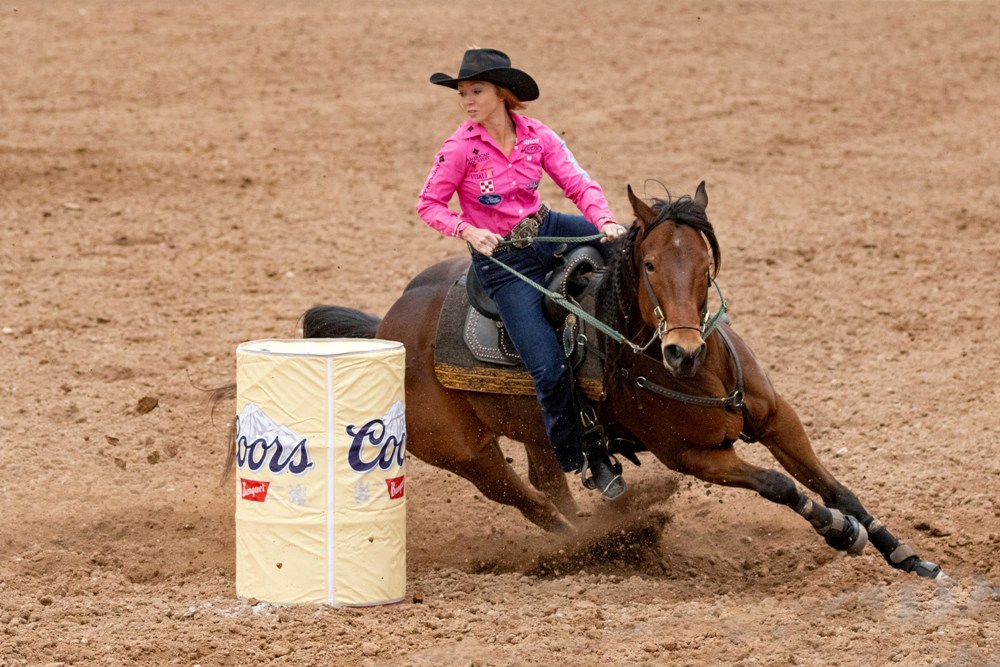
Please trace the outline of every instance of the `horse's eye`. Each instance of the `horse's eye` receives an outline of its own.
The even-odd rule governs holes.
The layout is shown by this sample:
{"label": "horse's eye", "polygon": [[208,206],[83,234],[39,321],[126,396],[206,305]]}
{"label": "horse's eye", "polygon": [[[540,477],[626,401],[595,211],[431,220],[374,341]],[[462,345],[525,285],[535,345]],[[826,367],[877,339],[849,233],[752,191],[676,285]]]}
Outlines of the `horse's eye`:
{"label": "horse's eye", "polygon": [[648,272],[653,272],[655,271],[655,267],[652,262],[648,261],[647,260],[644,264],[644,269]]}

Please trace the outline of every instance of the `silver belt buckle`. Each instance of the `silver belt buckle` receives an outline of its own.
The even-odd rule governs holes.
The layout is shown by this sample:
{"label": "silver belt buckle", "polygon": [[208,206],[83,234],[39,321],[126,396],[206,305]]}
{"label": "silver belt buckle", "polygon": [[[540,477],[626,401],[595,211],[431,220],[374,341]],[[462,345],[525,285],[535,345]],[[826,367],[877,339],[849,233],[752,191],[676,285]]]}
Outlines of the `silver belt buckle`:
{"label": "silver belt buckle", "polygon": [[518,223],[512,230],[510,234],[512,245],[517,248],[524,248],[531,245],[531,241],[538,233],[541,224],[538,216],[531,216]]}

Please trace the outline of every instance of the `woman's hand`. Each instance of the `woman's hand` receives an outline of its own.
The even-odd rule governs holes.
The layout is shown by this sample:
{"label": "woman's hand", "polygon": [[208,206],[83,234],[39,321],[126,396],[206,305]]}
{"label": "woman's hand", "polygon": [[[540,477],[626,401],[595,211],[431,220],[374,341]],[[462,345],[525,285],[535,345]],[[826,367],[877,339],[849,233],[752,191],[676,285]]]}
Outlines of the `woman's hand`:
{"label": "woman's hand", "polygon": [[627,230],[621,225],[614,222],[608,222],[601,227],[601,232],[605,237],[601,239],[601,243],[605,243],[611,241],[615,241],[625,236]]}
{"label": "woman's hand", "polygon": [[501,235],[470,225],[462,229],[461,234],[461,238],[467,242],[477,252],[486,256],[491,256],[498,244],[503,238]]}

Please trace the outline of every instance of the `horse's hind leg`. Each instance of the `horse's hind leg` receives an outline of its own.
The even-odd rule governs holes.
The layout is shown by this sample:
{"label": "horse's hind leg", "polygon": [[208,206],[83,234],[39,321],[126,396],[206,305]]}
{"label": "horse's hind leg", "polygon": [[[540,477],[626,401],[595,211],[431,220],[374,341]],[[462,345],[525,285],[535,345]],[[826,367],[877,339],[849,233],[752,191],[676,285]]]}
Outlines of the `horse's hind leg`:
{"label": "horse's hind leg", "polygon": [[568,487],[566,476],[555,457],[547,438],[539,441],[534,441],[526,438],[525,447],[528,460],[528,477],[531,484],[538,489],[557,506],[564,517],[571,518],[579,515],[579,508]]}
{"label": "horse's hind leg", "polygon": [[475,440],[475,445],[471,452],[440,459],[431,458],[427,462],[455,473],[472,482],[487,499],[515,507],[528,519],[547,531],[570,532],[576,530],[544,493],[528,485],[507,462],[506,458],[499,446],[497,436],[482,432]]}
{"label": "horse's hind leg", "polygon": [[[507,396],[502,398],[496,397],[486,412],[495,420],[488,425],[493,430],[502,430],[507,437],[523,444],[528,464],[528,480],[533,487],[539,490],[559,509],[563,516],[571,520],[579,514],[579,508],[569,489],[567,474],[563,472],[545,432],[545,428],[534,397],[522,396]],[[482,408],[482,401],[475,402]]]}
{"label": "horse's hind leg", "polygon": [[942,574],[939,566],[918,556],[915,551],[892,534],[885,525],[866,510],[854,493],[836,479],[819,461],[798,418],[788,404],[779,397],[774,415],[760,439],[778,461],[790,474],[807,487],[820,495],[826,505],[858,520],[867,530],[872,545],[879,551],[890,566],[928,578],[936,578]]}
{"label": "horse's hind leg", "polygon": [[[408,392],[407,419],[407,445],[410,451],[427,463],[450,471],[472,482],[488,499],[515,507],[529,520],[548,531],[574,531],[573,526],[545,494],[527,484],[507,462],[498,442],[498,436],[490,430],[477,418],[467,402],[456,392],[444,388],[431,381],[424,380],[414,392]],[[419,370],[414,369],[406,382],[419,382]]]}

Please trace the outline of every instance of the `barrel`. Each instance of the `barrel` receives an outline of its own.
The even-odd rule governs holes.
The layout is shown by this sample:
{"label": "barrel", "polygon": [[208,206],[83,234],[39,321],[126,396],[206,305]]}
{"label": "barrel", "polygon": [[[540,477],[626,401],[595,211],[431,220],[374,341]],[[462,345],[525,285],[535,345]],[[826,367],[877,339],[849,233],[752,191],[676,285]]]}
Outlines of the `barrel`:
{"label": "barrel", "polygon": [[324,604],[334,606],[376,605],[397,602],[405,597],[406,578],[405,417],[404,392],[405,351],[402,344],[384,339],[337,339],[255,340],[237,347],[236,500],[236,593],[241,597],[282,604]]}

